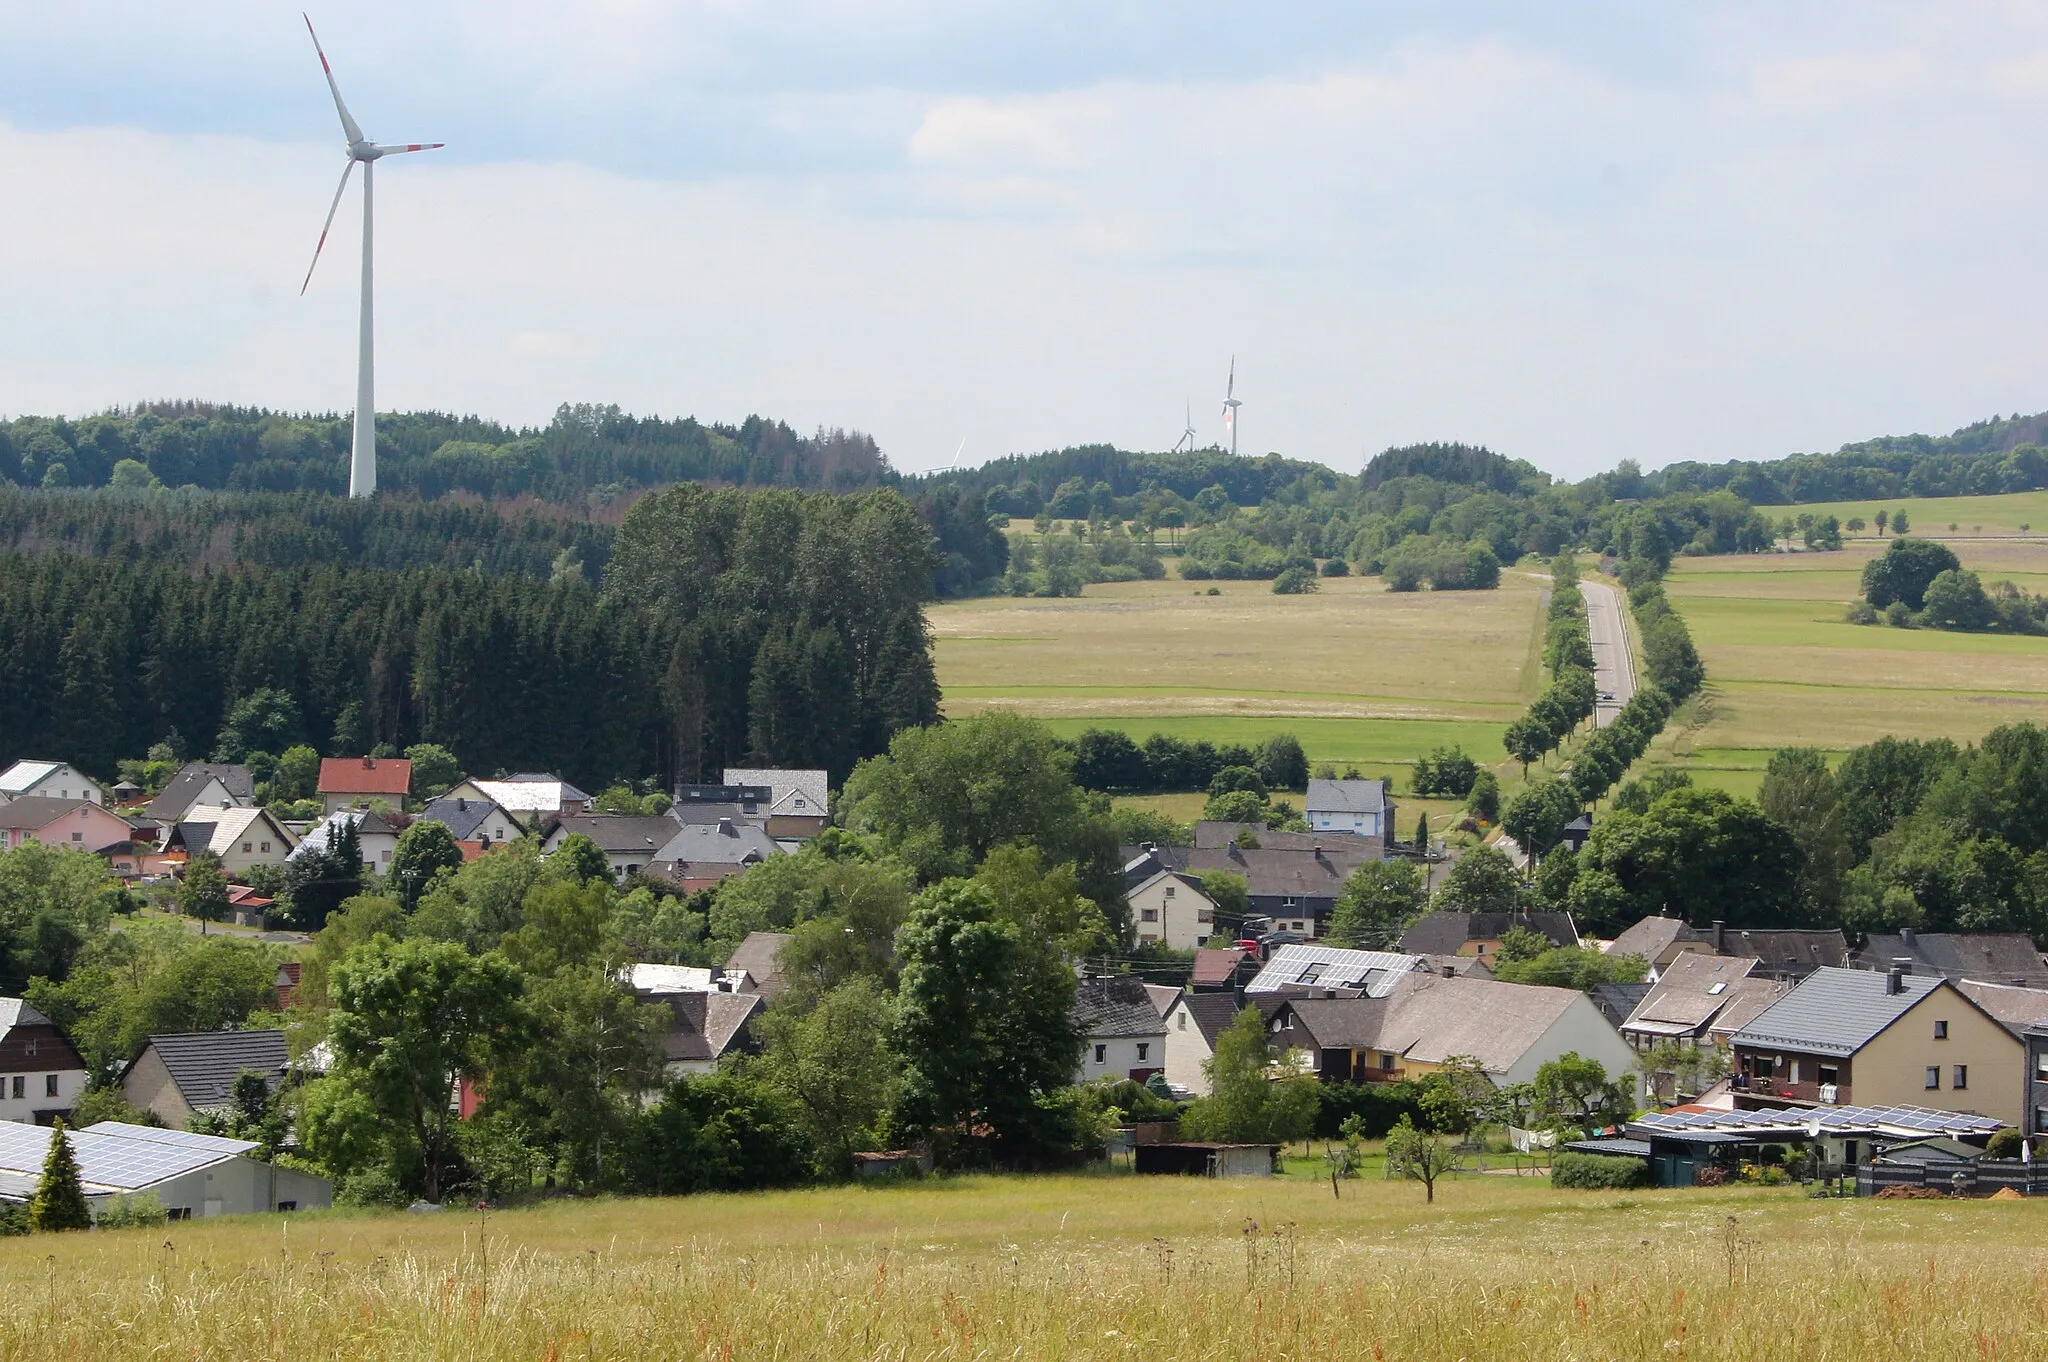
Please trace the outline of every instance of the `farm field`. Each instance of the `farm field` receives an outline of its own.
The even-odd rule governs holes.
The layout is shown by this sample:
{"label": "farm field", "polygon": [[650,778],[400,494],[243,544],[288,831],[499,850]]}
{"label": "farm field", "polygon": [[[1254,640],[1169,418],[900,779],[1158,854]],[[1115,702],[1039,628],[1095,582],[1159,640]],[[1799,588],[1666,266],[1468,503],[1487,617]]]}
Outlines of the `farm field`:
{"label": "farm field", "polygon": [[2038,1250],[2048,1215],[2037,1202],[1809,1201],[1795,1190],[1558,1192],[1541,1179],[1475,1175],[1442,1184],[1432,1207],[1416,1185],[1359,1179],[1338,1199],[1315,1177],[1222,1181],[1101,1175],[947,1179],[921,1185],[617,1202],[568,1202],[494,1214],[296,1216],[9,1240],[0,1245],[0,1271],[18,1286],[0,1325],[0,1354],[22,1361],[158,1357],[599,1358],[1251,1359],[1276,1357],[1477,1358],[1998,1358],[2039,1356],[2048,1344],[2048,1278]]}
{"label": "farm field", "polygon": [[[1874,515],[1878,509],[1894,512],[1903,506],[1909,514],[1909,532],[1917,536],[1947,539],[1956,536],[2033,534],[2048,537],[2048,490],[1980,496],[1929,498],[1914,497],[1776,506],[1760,506],[1756,509],[1775,520],[1809,513],[1819,516],[1832,514],[1842,521],[1857,516],[1870,523],[1862,533],[1867,537],[1875,537]],[[1958,528],[1952,533],[1947,527],[1953,522]]]}
{"label": "farm field", "polygon": [[[1677,559],[1665,587],[1691,629],[1710,676],[1694,728],[1675,731],[1657,750],[1707,783],[1752,789],[1772,749],[1792,743],[1842,751],[1885,734],[1972,740],[2001,723],[2048,720],[2048,639],[1849,625],[1843,612],[1856,595],[1862,565],[1882,550],[1878,542],[1855,542],[1839,553]],[[1964,564],[1988,580],[2010,579],[2031,592],[2048,591],[2048,542],[1957,540],[1950,544]]]}
{"label": "farm field", "polygon": [[1065,599],[992,598],[939,604],[929,609],[946,712],[954,718],[994,706],[1016,709],[1071,735],[1091,726],[1123,729],[1140,740],[1154,732],[1248,744],[1283,731],[1298,735],[1312,760],[1358,765],[1369,774],[1391,773],[1437,744],[1461,744],[1476,755],[1497,756],[1501,731],[1533,694],[1541,673],[1537,653],[1541,584],[1528,576],[1509,572],[1495,592],[1391,594],[1374,578],[1327,579],[1314,596],[1275,596],[1264,582],[1190,583],[1178,580],[1090,585],[1082,597]]}

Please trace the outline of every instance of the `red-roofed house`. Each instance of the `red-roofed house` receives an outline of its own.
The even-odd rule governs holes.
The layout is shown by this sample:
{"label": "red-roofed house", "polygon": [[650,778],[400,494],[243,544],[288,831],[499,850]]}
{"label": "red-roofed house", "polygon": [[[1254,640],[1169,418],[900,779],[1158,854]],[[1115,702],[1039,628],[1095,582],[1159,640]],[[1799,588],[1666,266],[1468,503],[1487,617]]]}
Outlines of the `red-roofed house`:
{"label": "red-roofed house", "polygon": [[318,791],[328,813],[366,807],[373,801],[381,800],[396,810],[410,789],[411,763],[406,758],[323,758],[320,768]]}

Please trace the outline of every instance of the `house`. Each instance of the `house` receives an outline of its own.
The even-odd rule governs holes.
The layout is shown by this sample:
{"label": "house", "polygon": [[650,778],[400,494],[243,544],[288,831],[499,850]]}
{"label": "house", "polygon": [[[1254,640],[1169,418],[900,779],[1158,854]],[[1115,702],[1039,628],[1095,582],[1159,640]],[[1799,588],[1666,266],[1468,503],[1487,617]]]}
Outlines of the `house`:
{"label": "house", "polygon": [[1161,871],[1126,892],[1136,940],[1140,945],[1154,944],[1178,951],[1193,951],[1212,934],[1215,906],[1198,878],[1183,872]]}
{"label": "house", "polygon": [[741,970],[724,967],[688,966],[654,962],[634,962],[627,965],[622,974],[622,982],[642,997],[690,992],[755,993],[759,991],[751,976]]}
{"label": "house", "polygon": [[2011,1031],[2025,1049],[2020,1079],[2021,1105],[2024,1123],[2020,1128],[2030,1136],[2048,1134],[2048,991],[2007,985],[1952,980],[1960,991]]}
{"label": "house", "polygon": [[1568,848],[1575,854],[1583,849],[1593,830],[1593,821],[1590,813],[1583,813],[1561,828],[1558,846]]}
{"label": "house", "polygon": [[1533,930],[1546,938],[1553,947],[1576,947],[1583,944],[1568,913],[1525,910],[1511,913],[1430,912],[1419,919],[1402,934],[1398,949],[1411,954],[1467,955],[1485,958],[1496,955],[1510,930]]}
{"label": "house", "polygon": [[[553,855],[569,837],[580,834],[590,839],[604,854],[615,880],[634,874],[659,857],[681,828],[677,820],[667,815],[563,814],[540,844],[543,855]],[[772,847],[774,842],[763,831],[759,836]]]}
{"label": "house", "polygon": [[445,795],[428,801],[417,816],[418,820],[438,822],[446,826],[457,842],[476,842],[486,848],[515,839],[525,831],[520,821],[494,800],[458,795]]}
{"label": "house", "polygon": [[68,801],[77,800],[103,805],[106,799],[101,786],[66,763],[58,761],[24,759],[15,762],[0,774],[0,800],[36,797]]}
{"label": "house", "polygon": [[1183,993],[1169,1008],[1164,1017],[1165,1037],[1163,1048],[1165,1079],[1169,1084],[1201,1097],[1210,1094],[1210,1080],[1203,1066],[1212,1058],[1216,1041],[1246,1005],[1269,1015],[1284,1000],[1272,994],[1263,999],[1248,997],[1241,999],[1233,992]]}
{"label": "house", "polygon": [[105,854],[134,841],[136,829],[128,821],[99,804],[84,800],[28,795],[0,805],[0,850],[31,843]]}
{"label": "house", "polygon": [[1900,1162],[1911,1160],[1913,1146],[1923,1146],[1929,1136],[1955,1138],[1978,1155],[1999,1124],[1994,1119],[1909,1105],[1880,1108],[1850,1107],[1763,1107],[1741,1111],[1681,1107],[1670,1111],[1642,1113],[1625,1125],[1623,1138],[1577,1141],[1565,1146],[1575,1151],[1637,1157],[1647,1160],[1655,1187],[1689,1187],[1697,1185],[1700,1168],[1716,1166],[1732,1177],[1741,1165],[1761,1163],[1766,1148],[1785,1152],[1809,1147],[1822,1163],[1846,1166],[1881,1162],[1901,1150]]}
{"label": "house", "polygon": [[[147,1193],[157,1198],[173,1221],[258,1212],[324,1209],[332,1205],[331,1181],[293,1168],[254,1159],[257,1143],[109,1121],[64,1134],[75,1160],[88,1207],[97,1219],[113,1198]],[[50,1142],[47,1132],[0,1124],[0,1200],[22,1203],[34,1197]]]}
{"label": "house", "polygon": [[752,990],[771,1002],[786,985],[778,958],[782,948],[792,937],[788,932],[755,931],[748,934],[728,959],[725,969],[728,974],[744,973],[753,982]]}
{"label": "house", "polygon": [[1648,982],[1613,983],[1603,982],[1594,984],[1585,990],[1606,1019],[1618,1030],[1654,987]]}
{"label": "house", "polygon": [[390,870],[400,834],[411,820],[404,815],[367,811],[344,810],[330,814],[311,828],[289,856],[294,860],[305,854],[324,854],[346,824],[354,824],[362,863],[365,869],[385,874]]}
{"label": "house", "polygon": [[171,830],[164,845],[167,853],[182,851],[188,858],[202,854],[212,854],[229,874],[239,874],[255,866],[285,866],[296,844],[288,831],[264,808],[233,808],[219,811],[200,811],[204,817],[182,821]]}
{"label": "house", "polygon": [[779,842],[761,826],[725,819],[714,825],[671,824],[671,835],[645,870],[692,892],[697,888],[710,886],[765,860],[785,854]]}
{"label": "house", "polygon": [[85,1063],[60,1029],[51,1020],[21,998],[0,998],[0,1122],[44,1124],[69,1112],[88,1080]]}
{"label": "house", "polygon": [[411,787],[411,763],[407,758],[329,758],[321,760],[317,789],[328,814],[346,809],[367,808],[376,802],[394,809],[400,808]]}
{"label": "house", "polygon": [[1711,944],[1705,936],[1696,932],[1681,919],[1659,915],[1644,918],[1619,934],[1604,949],[1606,954],[1618,957],[1632,954],[1642,956],[1649,964],[1649,979],[1654,983],[1664,968],[1680,955],[1688,952],[1713,954]]}
{"label": "house", "polygon": [[1623,1037],[1639,1052],[1646,1052],[1663,1043],[1672,1042],[1709,1048],[1721,1045],[1792,990],[1791,982],[1756,974],[1757,960],[1685,951],[1667,965],[1665,971],[1620,1026]]}
{"label": "house", "polygon": [[1319,935],[1351,873],[1367,861],[1380,859],[1376,847],[1367,839],[1329,836],[1311,838],[1307,848],[1228,845],[1221,848],[1139,847],[1126,850],[1124,873],[1127,892],[1165,870],[1198,875],[1219,871],[1237,875],[1246,882],[1250,913],[1270,919],[1274,930],[1291,931],[1307,936]]}
{"label": "house", "polygon": [[2021,1122],[2023,1043],[1997,1019],[1946,979],[1908,974],[1898,966],[1884,973],[1820,966],[1732,1037],[1737,1106],[1762,1102],[1879,1107],[1910,1103],[1944,1110],[1981,1113],[2015,1126]]}
{"label": "house", "polygon": [[805,839],[822,832],[828,820],[828,774],[825,770],[725,768],[722,778],[727,786],[768,786],[771,791],[767,830],[776,838]]}
{"label": "house", "polygon": [[494,802],[529,825],[557,814],[591,812],[595,799],[554,774],[529,772],[488,780],[470,778],[459,783],[444,794],[443,799],[451,798]]}
{"label": "house", "polygon": [[1141,979],[1130,974],[1104,978],[1082,979],[1076,989],[1075,1016],[1084,1041],[1078,1081],[1108,1077],[1143,1082],[1164,1067],[1166,1024]]}
{"label": "house", "polygon": [[662,1044],[664,1076],[670,1080],[687,1074],[713,1073],[727,1054],[755,1052],[759,1047],[752,1034],[752,1023],[766,1005],[759,994],[694,990],[668,993],[639,993],[642,1001],[664,1004],[671,1013]]}
{"label": "house", "polygon": [[189,762],[182,767],[144,809],[144,817],[165,830],[193,815],[193,810],[219,810],[249,806],[254,803],[254,776],[248,767],[236,764]]}
{"label": "house", "polygon": [[260,931],[268,927],[267,913],[274,905],[274,899],[247,885],[229,884],[228,889],[226,920],[236,925],[255,929]]}
{"label": "house", "polygon": [[2033,989],[2048,988],[2048,965],[2030,937],[2023,933],[1922,933],[1906,927],[1894,934],[1871,933],[1851,961],[1852,967],[1884,971],[1904,960],[1913,975],[1939,977],[1958,982],[1967,979]]}
{"label": "house", "polygon": [[132,1107],[154,1113],[169,1129],[183,1131],[196,1113],[221,1109],[229,1103],[236,1078],[247,1069],[263,1074],[274,1089],[288,1070],[285,1034],[282,1030],[250,1030],[152,1035],[139,1055],[124,1068],[120,1080],[124,1098]]}
{"label": "house", "polygon": [[1350,998],[1287,997],[1267,1022],[1269,1045],[1277,1054],[1296,1048],[1306,1051],[1311,1065],[1326,1081],[1381,1082],[1427,1075],[1456,1058],[1469,1058],[1499,1087],[1531,1082],[1542,1065],[1569,1053],[1599,1061],[1611,1078],[1634,1077],[1634,1053],[1584,992],[1415,972],[1399,979],[1385,996]]}
{"label": "house", "polygon": [[1242,983],[1245,963],[1252,958],[1248,951],[1235,947],[1196,950],[1189,987],[1197,991],[1236,990]]}
{"label": "house", "polygon": [[1320,991],[1338,987],[1380,997],[1392,989],[1397,980],[1424,967],[1420,957],[1403,953],[1347,949],[1315,943],[1295,943],[1278,947],[1246,988],[1247,995],[1274,993],[1291,989]]}
{"label": "house", "polygon": [[1374,839],[1383,845],[1392,840],[1396,821],[1396,810],[1386,781],[1361,779],[1338,780],[1310,779],[1303,808],[1304,816],[1314,834],[1334,833]]}
{"label": "house", "polygon": [[1702,937],[1715,953],[1750,958],[1759,962],[1752,972],[1765,977],[1799,980],[1819,968],[1841,968],[1850,965],[1848,941],[1840,930],[1797,930],[1729,929],[1719,920]]}
{"label": "house", "polygon": [[717,823],[722,817],[766,826],[773,801],[773,787],[684,784],[676,787],[675,800],[668,813],[680,823]]}

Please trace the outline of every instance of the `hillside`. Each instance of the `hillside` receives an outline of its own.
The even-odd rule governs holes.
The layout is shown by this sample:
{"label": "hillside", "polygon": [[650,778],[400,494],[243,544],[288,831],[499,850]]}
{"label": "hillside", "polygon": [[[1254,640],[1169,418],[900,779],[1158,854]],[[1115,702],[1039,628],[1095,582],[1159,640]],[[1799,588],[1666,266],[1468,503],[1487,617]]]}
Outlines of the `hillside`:
{"label": "hillside", "polygon": [[2048,455],[2041,446],[2048,437],[2048,412],[1986,419],[1940,437],[1918,435],[1882,437],[1844,445],[1834,453],[1798,453],[1773,461],[1686,462],[1673,464],[1644,477],[1653,494],[1727,489],[1760,506],[1911,496],[1942,497],[2023,492],[2048,488]]}

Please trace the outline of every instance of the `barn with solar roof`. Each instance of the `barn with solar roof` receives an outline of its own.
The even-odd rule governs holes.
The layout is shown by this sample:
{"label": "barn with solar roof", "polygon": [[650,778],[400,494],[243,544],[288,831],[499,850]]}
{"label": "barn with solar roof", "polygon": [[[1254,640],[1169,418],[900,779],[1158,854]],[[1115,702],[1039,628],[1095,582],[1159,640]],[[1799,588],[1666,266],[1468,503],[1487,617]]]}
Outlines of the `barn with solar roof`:
{"label": "barn with solar roof", "polygon": [[[323,1209],[333,1204],[330,1180],[257,1160],[253,1142],[109,1121],[66,1134],[79,1167],[84,1193],[96,1217],[114,1196],[154,1194],[174,1220],[260,1212]],[[47,1128],[0,1122],[0,1200],[25,1202],[35,1196],[51,1135]]]}

